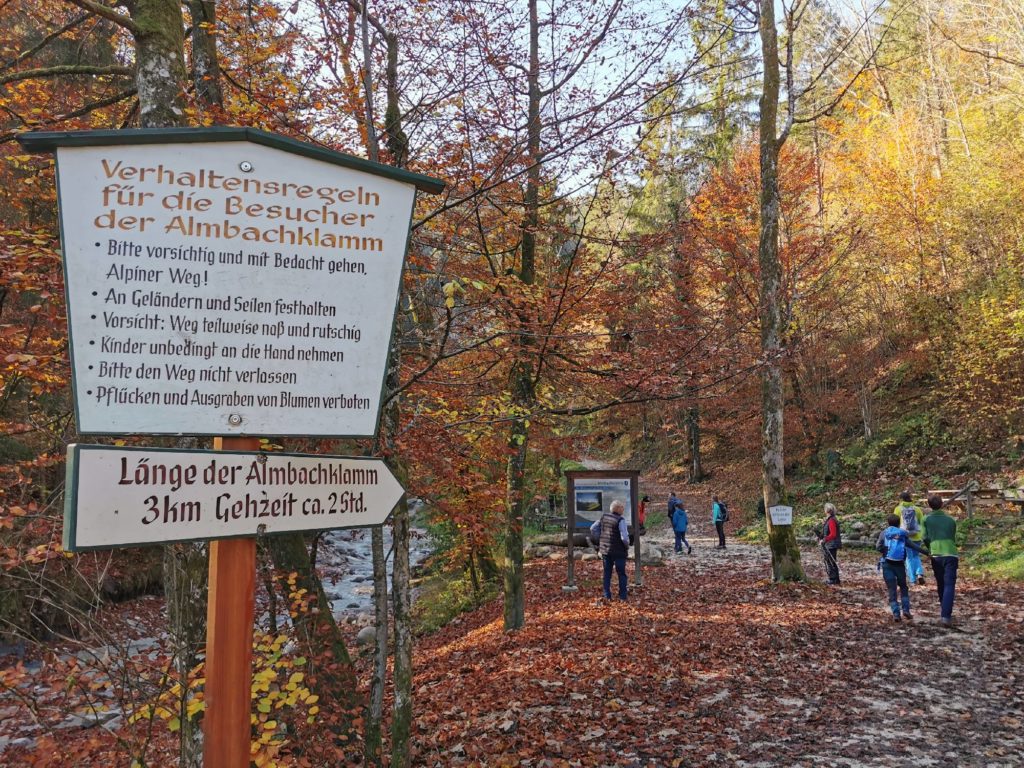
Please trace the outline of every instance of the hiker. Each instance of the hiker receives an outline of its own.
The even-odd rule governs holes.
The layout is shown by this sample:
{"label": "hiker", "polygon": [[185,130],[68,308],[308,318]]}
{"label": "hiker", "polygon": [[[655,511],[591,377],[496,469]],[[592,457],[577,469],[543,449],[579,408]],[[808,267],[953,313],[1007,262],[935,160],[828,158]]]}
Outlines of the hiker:
{"label": "hiker", "polygon": [[[920,507],[913,504],[910,490],[905,490],[900,494],[901,502],[894,508],[894,514],[900,517],[899,527],[906,531],[909,535],[910,539],[920,545],[923,539],[923,528],[924,514]],[[910,584],[925,583],[923,568],[919,554],[911,549],[907,554],[906,561],[907,577]]]}
{"label": "hiker", "polygon": [[825,503],[824,508],[826,518],[822,526],[819,542],[822,548],[827,575],[828,585],[840,585],[840,580],[837,554],[841,544],[841,533],[837,515],[837,509],[833,503]]}
{"label": "hiker", "polygon": [[686,544],[686,550],[688,555],[692,554],[692,548],[686,539],[686,533],[688,525],[688,516],[683,504],[680,501],[676,506],[672,516],[672,526],[675,536],[675,553],[681,553],[683,544]]}
{"label": "hiker", "polygon": [[682,504],[681,500],[676,495],[674,491],[669,494],[667,509],[667,515],[670,523],[671,523],[674,511],[677,506],[681,506]]}
{"label": "hiker", "polygon": [[[906,558],[908,550],[914,550],[928,554],[925,550],[912,540],[908,532],[900,527],[900,516],[894,513],[887,517],[888,526],[880,533],[876,543],[876,548],[883,556],[879,564],[888,590],[889,604],[893,614],[893,620],[897,622],[901,621],[901,606],[903,619],[911,620],[911,608],[907,580]],[[897,600],[897,587],[899,591],[899,600]]]}
{"label": "hiker", "polygon": [[956,521],[943,510],[943,499],[937,495],[928,496],[930,512],[924,520],[924,534],[923,541],[930,551],[932,570],[935,577],[938,596],[940,601],[940,623],[946,627],[952,627],[952,613],[959,560],[955,539],[957,526]]}
{"label": "hiker", "polygon": [[628,552],[629,536],[627,525],[623,515],[625,508],[624,502],[618,498],[611,502],[610,510],[591,526],[590,531],[592,537],[599,537],[599,551],[604,561],[603,580],[604,599],[611,600],[611,575],[613,566],[618,576],[618,595],[620,600],[624,601],[628,600],[627,579],[625,566]]}
{"label": "hiker", "polygon": [[641,536],[646,534],[645,524],[647,505],[650,501],[650,497],[648,495],[644,495],[641,500],[638,506],[638,512],[637,516],[638,520],[638,527],[637,534]]}
{"label": "hiker", "polygon": [[715,526],[717,532],[719,543],[716,548],[723,549],[726,547],[725,540],[725,523],[728,519],[728,512],[727,505],[716,496],[712,496],[712,520]]}

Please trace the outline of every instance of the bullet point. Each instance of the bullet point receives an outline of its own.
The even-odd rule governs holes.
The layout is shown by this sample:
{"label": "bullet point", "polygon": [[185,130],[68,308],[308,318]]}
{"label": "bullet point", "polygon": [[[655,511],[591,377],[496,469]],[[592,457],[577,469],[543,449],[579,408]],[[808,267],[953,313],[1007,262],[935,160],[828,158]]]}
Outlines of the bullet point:
{"label": "bullet point", "polygon": [[97,247],[101,247],[101,243],[100,242],[96,242],[95,245]]}

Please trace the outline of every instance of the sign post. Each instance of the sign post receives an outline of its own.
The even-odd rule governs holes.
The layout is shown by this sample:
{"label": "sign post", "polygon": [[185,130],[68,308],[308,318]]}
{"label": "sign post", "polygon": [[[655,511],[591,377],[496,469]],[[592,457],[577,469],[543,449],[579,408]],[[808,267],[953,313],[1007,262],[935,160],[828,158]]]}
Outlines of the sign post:
{"label": "sign post", "polygon": [[[205,691],[207,711],[204,729],[206,736],[220,733],[223,737],[204,739],[204,766],[248,766],[250,761],[252,650],[253,639],[256,567],[256,538],[246,538],[215,540],[210,542],[207,620],[208,631],[206,652],[207,660]],[[259,450],[259,438],[217,438],[214,445],[217,450]]]}
{"label": "sign post", "polygon": [[441,181],[253,129],[222,127],[22,134],[18,141],[29,151],[55,151],[74,397],[78,432],[88,435],[210,435],[223,453],[182,455],[146,449],[152,456],[114,454],[103,446],[70,446],[64,540],[68,551],[210,538],[205,763],[216,768],[246,768],[249,764],[251,664],[256,534],[383,524],[403,490],[390,473],[371,466],[349,467],[338,457],[256,456],[260,435],[316,437],[375,436],[416,191],[441,192]]}

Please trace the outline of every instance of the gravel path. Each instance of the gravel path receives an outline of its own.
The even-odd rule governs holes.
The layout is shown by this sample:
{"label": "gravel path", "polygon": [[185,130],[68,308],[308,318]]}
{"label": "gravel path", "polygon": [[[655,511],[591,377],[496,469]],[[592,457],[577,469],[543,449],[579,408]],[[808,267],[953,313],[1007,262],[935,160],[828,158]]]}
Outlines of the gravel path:
{"label": "gravel path", "polygon": [[[983,583],[963,577],[958,584],[953,630],[940,627],[934,581],[910,589],[914,621],[891,622],[884,585],[870,552],[841,552],[842,587],[811,586],[815,598],[801,602],[809,620],[805,631],[787,625],[800,621],[801,604],[792,605],[795,615],[778,619],[788,636],[817,648],[817,664],[787,663],[787,649],[778,646],[776,663],[765,664],[761,645],[751,636],[739,652],[751,654],[744,694],[731,686],[718,693],[742,712],[739,739],[745,746],[724,760],[738,766],[979,766],[999,768],[1024,765],[1024,609],[1022,584]],[[716,550],[710,536],[693,536],[694,557],[671,557],[666,564],[684,579],[711,581],[745,577],[752,582],[766,579],[769,564],[767,548],[730,543],[726,551]],[[807,693],[796,679],[787,695],[775,695],[778,680],[794,674],[832,681],[824,692]],[[804,564],[810,579],[825,579],[819,549],[804,548]],[[650,543],[671,552],[671,534],[665,529],[651,535]],[[821,616],[820,602],[840,609],[835,617]],[[734,607],[738,616],[745,611],[741,598]],[[779,590],[777,586],[763,583],[763,590]]]}

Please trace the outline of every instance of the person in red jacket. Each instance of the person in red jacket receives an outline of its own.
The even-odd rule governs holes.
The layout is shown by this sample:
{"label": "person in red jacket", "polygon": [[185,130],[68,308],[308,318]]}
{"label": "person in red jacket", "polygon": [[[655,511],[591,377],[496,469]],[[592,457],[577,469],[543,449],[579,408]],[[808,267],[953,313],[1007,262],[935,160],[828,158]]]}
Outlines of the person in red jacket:
{"label": "person in red jacket", "polygon": [[840,580],[837,555],[841,545],[841,536],[839,524],[837,518],[837,508],[831,503],[827,503],[823,506],[827,516],[823,524],[820,541],[828,579],[828,585],[840,585]]}

